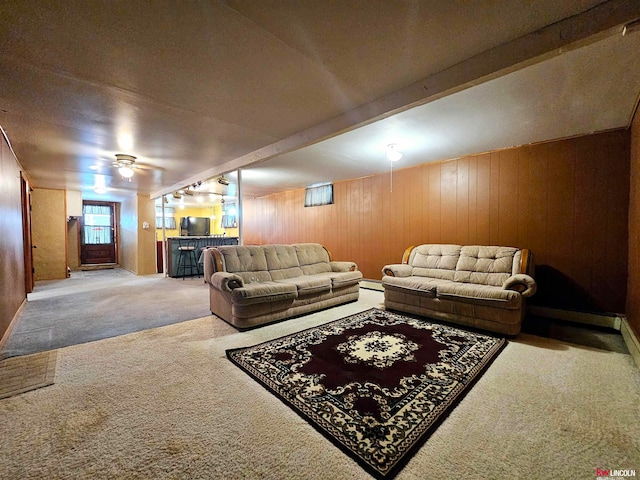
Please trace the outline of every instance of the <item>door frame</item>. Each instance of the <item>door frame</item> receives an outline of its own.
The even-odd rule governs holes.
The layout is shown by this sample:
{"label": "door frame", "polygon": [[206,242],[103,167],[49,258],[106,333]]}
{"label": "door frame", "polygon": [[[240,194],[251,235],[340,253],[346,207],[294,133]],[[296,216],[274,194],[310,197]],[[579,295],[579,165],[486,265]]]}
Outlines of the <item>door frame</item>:
{"label": "door frame", "polygon": [[31,188],[28,181],[23,172],[20,172],[21,194],[22,222],[23,240],[25,289],[27,294],[32,293],[35,285],[34,272],[32,236],[31,217]]}
{"label": "door frame", "polygon": [[82,262],[83,231],[84,229],[84,204],[95,205],[104,205],[112,207],[113,217],[112,216],[113,226],[114,258],[114,263],[119,265],[119,210],[117,202],[87,200],[83,200],[83,216],[79,218],[78,233],[78,258],[80,266],[89,265]]}

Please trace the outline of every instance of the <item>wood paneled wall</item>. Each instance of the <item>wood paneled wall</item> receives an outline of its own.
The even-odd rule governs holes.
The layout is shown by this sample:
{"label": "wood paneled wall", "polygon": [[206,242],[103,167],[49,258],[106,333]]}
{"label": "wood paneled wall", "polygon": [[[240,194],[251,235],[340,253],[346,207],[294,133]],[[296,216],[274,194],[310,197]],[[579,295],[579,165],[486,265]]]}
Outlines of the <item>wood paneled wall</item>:
{"label": "wood paneled wall", "polygon": [[244,201],[244,244],[321,242],[332,252],[334,259],[356,261],[365,278],[380,279],[383,265],[399,262],[405,248],[411,244],[436,243],[507,245],[531,249],[534,254],[539,291],[530,303],[559,308],[592,311],[623,312],[625,308],[627,269],[627,221],[629,198],[629,131],[617,131],[498,151],[394,171],[392,192],[389,173],[339,182],[334,185],[335,205],[304,208],[304,188]]}
{"label": "wood paneled wall", "polygon": [[17,312],[26,298],[24,252],[22,225],[22,216],[21,183],[20,168],[3,136],[0,132],[0,208],[1,212],[0,219],[0,344]]}
{"label": "wood paneled wall", "polygon": [[627,319],[637,338],[640,338],[640,112],[636,110],[631,129],[631,157],[630,192],[629,232],[628,283],[628,293],[626,311]]}

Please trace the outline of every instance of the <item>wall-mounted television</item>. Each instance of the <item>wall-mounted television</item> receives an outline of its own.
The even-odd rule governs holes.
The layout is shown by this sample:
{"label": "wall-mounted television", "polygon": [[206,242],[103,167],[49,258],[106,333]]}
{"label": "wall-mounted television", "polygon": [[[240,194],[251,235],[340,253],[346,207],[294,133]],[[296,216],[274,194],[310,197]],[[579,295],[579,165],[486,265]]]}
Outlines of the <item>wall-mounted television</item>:
{"label": "wall-mounted television", "polygon": [[181,235],[190,236],[210,236],[210,219],[206,217],[182,217],[180,224],[181,231]]}

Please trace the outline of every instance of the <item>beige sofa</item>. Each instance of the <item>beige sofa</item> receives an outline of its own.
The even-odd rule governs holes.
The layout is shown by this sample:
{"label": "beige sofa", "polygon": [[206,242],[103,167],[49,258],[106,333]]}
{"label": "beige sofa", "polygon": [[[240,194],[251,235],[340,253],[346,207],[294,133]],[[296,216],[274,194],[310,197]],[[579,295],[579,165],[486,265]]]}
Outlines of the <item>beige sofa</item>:
{"label": "beige sofa", "polygon": [[525,298],[536,293],[536,283],[532,275],[533,268],[530,250],[496,246],[469,246],[434,244],[427,244],[406,248],[401,264],[383,266],[383,279],[385,308],[416,314],[506,335],[517,335],[520,331],[525,311]]}
{"label": "beige sofa", "polygon": [[332,261],[329,253],[321,244],[306,243],[293,245],[225,246],[210,248],[203,252],[204,277],[209,286],[211,312],[241,330],[357,300],[359,296],[359,282],[362,278],[362,273],[358,271],[356,263]]}

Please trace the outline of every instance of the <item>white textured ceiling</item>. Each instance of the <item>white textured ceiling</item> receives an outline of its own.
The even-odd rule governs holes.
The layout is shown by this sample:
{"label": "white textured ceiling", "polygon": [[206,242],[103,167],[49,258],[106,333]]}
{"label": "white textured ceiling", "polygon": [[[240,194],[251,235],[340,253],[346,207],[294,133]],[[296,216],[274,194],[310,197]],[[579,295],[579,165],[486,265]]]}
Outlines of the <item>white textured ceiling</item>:
{"label": "white textured ceiling", "polygon": [[627,127],[633,114],[640,87],[640,32],[629,36],[614,36],[493,80],[403,112],[245,169],[242,178],[252,183],[254,195],[262,195],[318,182],[360,177],[389,170],[389,163],[386,157],[386,146],[394,142],[404,157],[393,168],[402,168],[429,162],[526,144]]}
{"label": "white textured ceiling", "polygon": [[[640,89],[639,34],[620,35],[622,25],[640,16],[640,4],[626,0],[558,2],[554,0],[448,1],[396,1],[384,0],[323,2],[241,1],[147,2],[70,0],[59,1],[0,2],[0,119],[19,160],[36,187],[82,190],[84,198],[120,199],[138,193],[155,195],[243,166],[243,191],[254,196],[322,181],[364,176],[388,169],[382,150],[388,141],[398,142],[405,152],[402,166],[514,145],[627,126]],[[116,153],[134,154],[142,166],[131,182],[124,181],[110,165]],[[110,192],[104,197],[92,192],[97,175],[102,175]],[[591,38],[580,30],[597,26]],[[419,107],[403,111],[406,104]]]}

